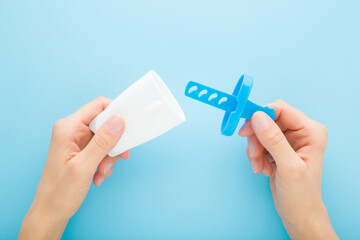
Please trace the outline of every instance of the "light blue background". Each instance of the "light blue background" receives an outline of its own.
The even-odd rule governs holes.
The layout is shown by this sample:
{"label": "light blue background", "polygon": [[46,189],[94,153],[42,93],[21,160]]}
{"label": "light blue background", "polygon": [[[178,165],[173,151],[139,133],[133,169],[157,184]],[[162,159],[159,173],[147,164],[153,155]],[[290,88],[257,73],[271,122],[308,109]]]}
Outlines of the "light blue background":
{"label": "light blue background", "polygon": [[150,69],[157,71],[177,98],[187,117],[187,122],[160,137],[133,150],[129,161],[121,161],[115,166],[114,173],[100,188],[92,187],[83,205],[67,226],[62,239],[288,239],[287,234],[274,208],[266,177],[253,174],[245,154],[245,140],[237,136],[225,137],[220,135],[222,112],[185,97],[183,93],[187,81],[194,80],[230,93],[241,74],[248,73],[255,80],[250,99],[260,104],[266,104],[278,98],[284,99],[314,119],[323,123],[329,128],[329,142],[324,163],[323,184],[323,197],[336,231],[342,239],[360,239],[360,159],[359,155],[360,21],[360,1],[286,1],[145,1],[73,1],[30,1],[0,0],[0,6],[0,126],[1,156],[0,239],[15,239],[23,218],[32,201],[46,157],[52,125],[58,119],[66,116],[100,94],[112,99]]}

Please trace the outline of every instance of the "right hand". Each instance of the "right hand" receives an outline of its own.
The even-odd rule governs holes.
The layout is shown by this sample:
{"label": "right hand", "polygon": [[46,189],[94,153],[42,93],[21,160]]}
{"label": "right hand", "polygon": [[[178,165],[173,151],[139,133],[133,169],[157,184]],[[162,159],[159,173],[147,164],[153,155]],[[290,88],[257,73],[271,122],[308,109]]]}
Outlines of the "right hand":
{"label": "right hand", "polygon": [[266,176],[270,176],[270,185],[275,206],[278,213],[289,235],[293,239],[338,239],[336,234],[331,225],[326,208],[322,200],[321,193],[321,182],[324,153],[327,143],[328,134],[325,126],[309,118],[299,111],[282,100],[278,100],[268,106],[275,109],[276,117],[275,122],[266,114],[262,112],[256,112],[252,117],[251,121],[247,121],[245,125],[239,130],[239,135],[243,137],[247,137],[248,142],[247,147],[247,155],[255,173],[262,173]]}

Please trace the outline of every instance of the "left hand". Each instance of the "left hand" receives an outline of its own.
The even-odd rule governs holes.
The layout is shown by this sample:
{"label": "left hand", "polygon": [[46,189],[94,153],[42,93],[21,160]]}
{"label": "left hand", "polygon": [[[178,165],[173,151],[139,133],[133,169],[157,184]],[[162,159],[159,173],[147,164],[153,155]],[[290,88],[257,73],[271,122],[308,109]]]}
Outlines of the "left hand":
{"label": "left hand", "polygon": [[108,156],[107,153],[116,145],[124,131],[125,127],[125,123],[123,119],[117,116],[113,116],[105,122],[103,126],[94,135],[89,128],[90,122],[110,104],[111,100],[104,97],[98,97],[69,116],[56,122],[53,129],[48,155],[36,193],[34,200],[23,222],[19,235],[19,239],[60,239],[63,232],[68,221],[76,212],[84,200],[88,192],[92,182],[98,186],[113,173],[113,165],[118,161],[119,157],[125,159],[129,159],[129,150],[115,157]]}

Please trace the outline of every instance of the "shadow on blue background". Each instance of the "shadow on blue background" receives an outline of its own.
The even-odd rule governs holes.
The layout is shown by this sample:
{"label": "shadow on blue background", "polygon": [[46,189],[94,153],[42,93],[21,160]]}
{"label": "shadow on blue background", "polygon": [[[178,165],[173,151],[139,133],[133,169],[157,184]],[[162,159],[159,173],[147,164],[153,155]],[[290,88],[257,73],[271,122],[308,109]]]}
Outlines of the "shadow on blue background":
{"label": "shadow on blue background", "polygon": [[330,133],[323,174],[323,196],[335,229],[341,238],[348,239],[360,238],[360,192],[358,187],[360,163],[358,154],[360,65],[360,6],[359,1],[195,1],[15,1],[0,0],[0,110],[1,189],[0,206],[0,239],[14,239],[33,197],[46,157],[52,124],[58,119],[66,116],[100,94],[112,99],[150,69],[157,71],[177,98],[187,117],[187,122],[162,136],[133,150],[131,160],[118,162],[113,174],[100,188],[92,187],[83,205],[69,223],[63,239],[256,239],[284,239],[288,237],[274,208],[267,178],[253,174],[245,154],[245,140],[237,136],[225,137],[220,135],[222,112],[187,98],[183,94],[187,81],[194,80],[230,93],[241,74],[246,73],[255,79],[250,99],[262,105],[279,98],[284,99],[312,118],[326,125]]}

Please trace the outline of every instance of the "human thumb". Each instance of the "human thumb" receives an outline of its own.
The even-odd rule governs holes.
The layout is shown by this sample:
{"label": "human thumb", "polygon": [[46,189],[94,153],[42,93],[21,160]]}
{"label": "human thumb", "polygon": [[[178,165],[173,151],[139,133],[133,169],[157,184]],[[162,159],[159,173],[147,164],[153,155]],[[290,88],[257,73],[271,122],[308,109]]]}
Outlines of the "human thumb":
{"label": "human thumb", "polygon": [[279,170],[283,169],[286,170],[290,168],[295,166],[298,162],[299,158],[287,140],[285,136],[277,124],[264,112],[259,111],[254,113],[251,119],[251,124],[256,136],[264,147],[271,155],[276,163]]}
{"label": "human thumb", "polygon": [[124,131],[125,127],[125,123],[123,119],[118,116],[114,115],[107,120],[98,130],[88,144],[82,151],[80,154],[83,162],[83,164],[89,165],[95,171],[97,167],[103,159],[118,142],[122,135]]}

